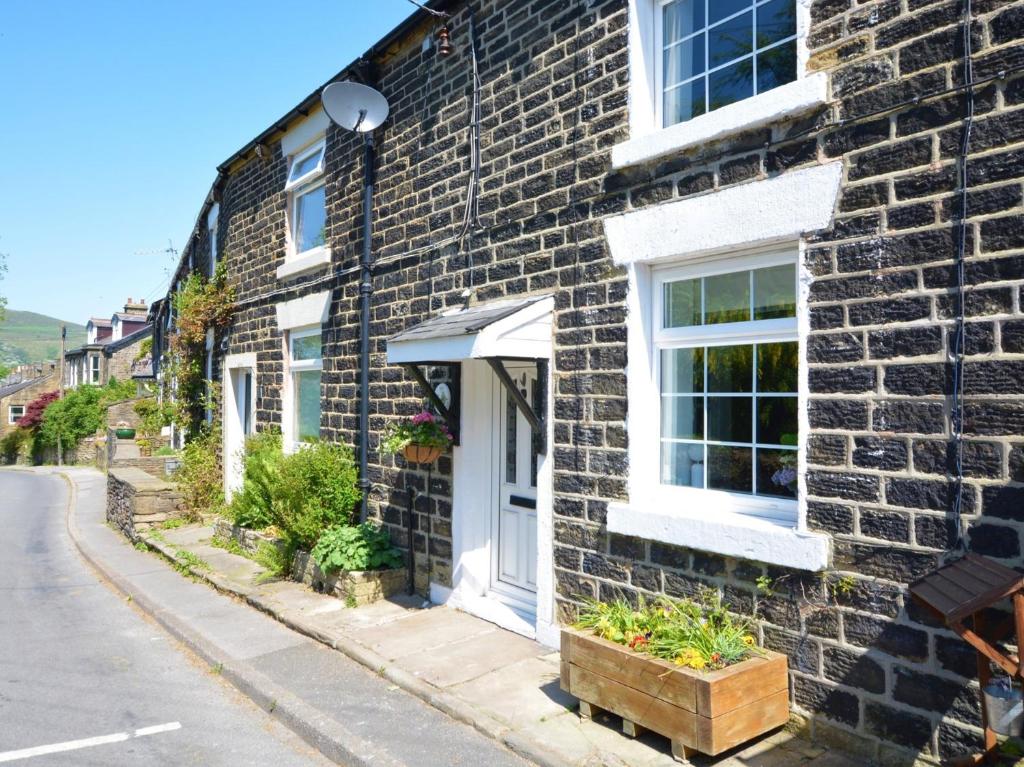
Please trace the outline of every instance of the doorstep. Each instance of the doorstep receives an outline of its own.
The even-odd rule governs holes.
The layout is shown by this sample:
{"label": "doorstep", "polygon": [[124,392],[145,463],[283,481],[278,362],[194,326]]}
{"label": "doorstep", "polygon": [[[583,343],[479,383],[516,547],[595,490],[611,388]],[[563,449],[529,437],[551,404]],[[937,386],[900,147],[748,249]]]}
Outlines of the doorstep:
{"label": "doorstep", "polygon": [[[300,583],[286,580],[259,582],[265,570],[252,561],[211,545],[213,526],[193,525],[175,529],[145,532],[143,539],[165,556],[175,560],[180,550],[189,551],[209,567],[188,567],[193,576],[260,609],[291,628],[340,651],[456,719],[466,723],[539,764],[562,767],[628,766],[635,767],[675,767],[667,740],[650,733],[632,741],[621,733],[621,720],[609,715],[581,721],[575,700],[559,687],[559,654],[531,640],[463,612],[404,595],[349,609],[340,599],[315,592]],[[817,767],[854,767],[842,755],[825,751],[783,730],[719,758],[696,757],[693,764],[720,767],[786,766]]]}

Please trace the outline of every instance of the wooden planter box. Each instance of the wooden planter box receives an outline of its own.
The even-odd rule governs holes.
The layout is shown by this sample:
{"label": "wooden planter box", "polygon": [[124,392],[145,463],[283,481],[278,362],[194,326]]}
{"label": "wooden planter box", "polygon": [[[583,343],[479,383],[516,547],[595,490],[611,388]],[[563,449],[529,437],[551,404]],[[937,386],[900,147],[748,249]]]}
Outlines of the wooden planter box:
{"label": "wooden planter box", "polygon": [[762,657],[755,657],[721,670],[702,672],[689,669],[638,653],[618,644],[572,629],[563,629],[561,636],[561,688],[579,699],[581,715],[590,717],[596,707],[623,717],[623,731],[634,738],[646,729],[671,739],[673,756],[685,759],[695,752],[716,755],[786,723],[789,716],[787,661],[785,656],[769,651]]}

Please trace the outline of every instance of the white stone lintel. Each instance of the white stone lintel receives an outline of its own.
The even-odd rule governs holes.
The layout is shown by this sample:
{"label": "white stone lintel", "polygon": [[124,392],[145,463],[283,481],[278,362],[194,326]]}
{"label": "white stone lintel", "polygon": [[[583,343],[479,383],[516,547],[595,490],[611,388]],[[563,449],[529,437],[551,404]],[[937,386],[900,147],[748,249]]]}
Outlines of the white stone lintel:
{"label": "white stone lintel", "polygon": [[283,331],[324,324],[327,319],[329,311],[332,291],[325,291],[320,293],[312,294],[284,302],[279,303],[275,306],[278,329]]}
{"label": "white stone lintel", "polygon": [[614,146],[612,150],[612,169],[619,169],[652,161],[699,145],[724,139],[742,132],[798,116],[826,104],[828,95],[828,78],[824,72],[818,72],[763,93],[723,107],[691,119],[649,133],[638,135]]}

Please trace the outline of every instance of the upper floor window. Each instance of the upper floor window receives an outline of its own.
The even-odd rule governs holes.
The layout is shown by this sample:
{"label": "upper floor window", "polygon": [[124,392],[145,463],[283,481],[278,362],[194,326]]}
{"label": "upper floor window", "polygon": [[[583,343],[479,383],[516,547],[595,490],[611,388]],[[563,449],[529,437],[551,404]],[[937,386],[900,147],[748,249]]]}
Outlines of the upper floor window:
{"label": "upper floor window", "polygon": [[793,81],[797,78],[797,28],[795,0],[655,0],[660,6],[654,13],[656,50],[656,111],[660,126],[673,125]]}
{"label": "upper floor window", "polygon": [[214,275],[219,256],[219,245],[217,233],[219,220],[219,204],[214,204],[208,214],[207,221],[210,254],[209,273],[211,277]]}
{"label": "upper floor window", "polygon": [[798,351],[796,309],[796,262],[787,254],[663,270],[654,279],[653,343],[660,396],[660,482],[662,486],[722,491],[736,496],[735,509],[778,519],[792,515],[797,493],[798,407]]}
{"label": "upper floor window", "polygon": [[321,140],[296,154],[292,160],[285,189],[289,194],[289,225],[292,254],[296,256],[326,244],[326,205],[324,171],[325,142]]}

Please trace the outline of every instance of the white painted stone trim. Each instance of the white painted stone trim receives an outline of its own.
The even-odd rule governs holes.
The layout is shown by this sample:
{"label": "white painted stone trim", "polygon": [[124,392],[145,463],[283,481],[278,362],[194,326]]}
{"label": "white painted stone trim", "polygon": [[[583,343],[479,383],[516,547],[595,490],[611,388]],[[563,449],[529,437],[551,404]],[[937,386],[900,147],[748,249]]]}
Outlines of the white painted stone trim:
{"label": "white painted stone trim", "polygon": [[612,147],[612,169],[618,169],[647,162],[705,143],[716,141],[741,132],[771,124],[802,114],[827,103],[828,79],[826,73],[820,72],[683,122],[650,132],[637,135]]}
{"label": "white painted stone trim", "polygon": [[319,292],[288,301],[279,303],[275,306],[278,329],[282,331],[298,328],[324,324],[328,317],[332,291]]}
{"label": "white painted stone trim", "polygon": [[293,155],[313,142],[321,138],[325,135],[330,119],[319,105],[315,111],[303,120],[293,125],[281,138],[281,145],[282,155],[286,157]]}
{"label": "white painted stone trim", "polygon": [[309,250],[298,256],[288,258],[276,270],[277,279],[285,279],[309,273],[323,269],[331,264],[332,252],[329,247],[321,246]]}
{"label": "white painted stone trim", "polygon": [[835,162],[789,172],[772,178],[731,187],[712,193],[661,204],[605,218],[604,225],[614,263],[621,265],[679,258],[798,240],[804,232],[824,228],[830,224],[837,201],[842,174],[842,162]]}
{"label": "white painted stone trim", "polygon": [[669,513],[613,502],[608,505],[607,530],[611,532],[665,542],[709,552],[805,570],[816,571],[829,566],[830,545],[828,536],[781,525],[766,520],[740,515],[723,515],[711,518],[698,511],[685,511],[675,510]]}

